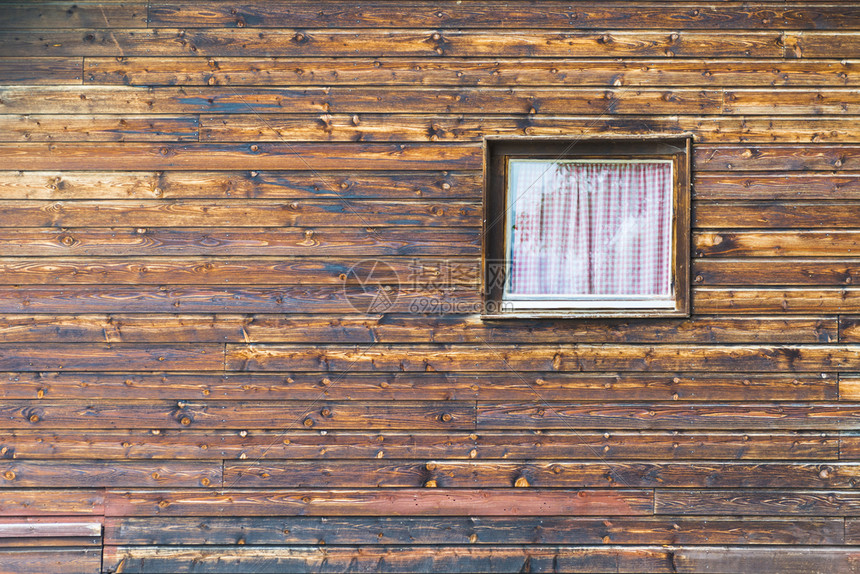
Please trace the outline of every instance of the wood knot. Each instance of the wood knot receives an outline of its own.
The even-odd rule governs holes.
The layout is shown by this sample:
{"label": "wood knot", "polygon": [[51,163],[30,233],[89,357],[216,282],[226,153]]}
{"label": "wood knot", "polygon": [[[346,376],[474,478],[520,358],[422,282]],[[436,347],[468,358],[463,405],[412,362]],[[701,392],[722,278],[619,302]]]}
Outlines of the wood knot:
{"label": "wood knot", "polygon": [[530,486],[530,485],[529,481],[523,476],[521,476],[516,479],[514,483],[514,487],[521,488],[525,488]]}
{"label": "wood knot", "polygon": [[304,418],[303,425],[306,427],[311,427],[314,425],[314,421],[310,418],[306,418],[305,420]]}
{"label": "wood knot", "polygon": [[450,422],[453,418],[453,416],[451,414],[447,413],[443,413],[440,418],[444,422]]}
{"label": "wood knot", "polygon": [[4,473],[4,477],[5,479],[10,481],[15,479],[16,475],[13,471],[9,470]]}
{"label": "wood knot", "polygon": [[431,480],[427,480],[424,484],[424,487],[429,488],[437,488],[437,483],[435,479],[429,479]]}

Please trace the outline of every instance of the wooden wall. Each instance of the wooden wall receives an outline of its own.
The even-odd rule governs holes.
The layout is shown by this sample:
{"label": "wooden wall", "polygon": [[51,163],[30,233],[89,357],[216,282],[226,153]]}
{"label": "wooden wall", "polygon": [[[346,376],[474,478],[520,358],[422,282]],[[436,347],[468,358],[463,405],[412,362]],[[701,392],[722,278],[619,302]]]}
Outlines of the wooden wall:
{"label": "wooden wall", "polygon": [[[860,81],[860,7],[853,1],[804,2],[394,1],[152,2],[21,2],[0,6],[0,572],[597,572],[860,572]],[[480,321],[477,317],[482,136],[673,133],[694,132],[692,316],[687,320]],[[385,313],[358,313],[349,302],[361,292],[347,273],[356,261],[384,260],[398,301]]]}

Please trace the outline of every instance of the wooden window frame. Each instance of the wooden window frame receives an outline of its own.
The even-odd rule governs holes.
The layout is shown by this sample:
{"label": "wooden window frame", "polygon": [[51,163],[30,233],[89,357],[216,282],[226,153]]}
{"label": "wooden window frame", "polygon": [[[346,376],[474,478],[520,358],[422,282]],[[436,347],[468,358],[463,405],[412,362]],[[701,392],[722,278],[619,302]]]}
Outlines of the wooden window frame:
{"label": "wooden window frame", "polygon": [[[540,137],[484,137],[484,184],[483,195],[481,291],[483,299],[482,315],[483,319],[536,318],[632,318],[685,317],[690,315],[690,167],[692,135],[685,134],[627,137],[550,138]],[[672,279],[673,308],[538,308],[506,310],[503,299],[505,273],[508,266],[506,249],[508,228],[508,197],[506,166],[509,157],[537,159],[587,160],[660,159],[673,161]]]}

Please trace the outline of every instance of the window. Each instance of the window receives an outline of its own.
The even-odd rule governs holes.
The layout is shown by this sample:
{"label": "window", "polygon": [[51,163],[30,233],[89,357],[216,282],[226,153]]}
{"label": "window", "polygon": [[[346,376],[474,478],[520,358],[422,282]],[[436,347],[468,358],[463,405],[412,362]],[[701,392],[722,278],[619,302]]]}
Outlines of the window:
{"label": "window", "polygon": [[485,143],[485,183],[483,245],[484,318],[549,316],[556,317],[631,317],[684,316],[689,314],[689,138],[661,138],[604,140],[488,139]]}

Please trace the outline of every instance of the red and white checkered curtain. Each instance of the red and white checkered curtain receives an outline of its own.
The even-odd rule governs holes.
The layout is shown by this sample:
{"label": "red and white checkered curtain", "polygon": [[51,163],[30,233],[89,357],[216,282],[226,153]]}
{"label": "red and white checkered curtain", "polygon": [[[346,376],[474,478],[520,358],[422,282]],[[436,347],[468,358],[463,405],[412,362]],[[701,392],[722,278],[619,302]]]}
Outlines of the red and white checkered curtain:
{"label": "red and white checkered curtain", "polygon": [[511,199],[510,215],[514,222],[510,245],[511,274],[508,292],[513,295],[604,295],[667,296],[671,294],[670,282],[672,179],[672,166],[667,162],[591,163],[527,161],[511,160],[509,180]]}

